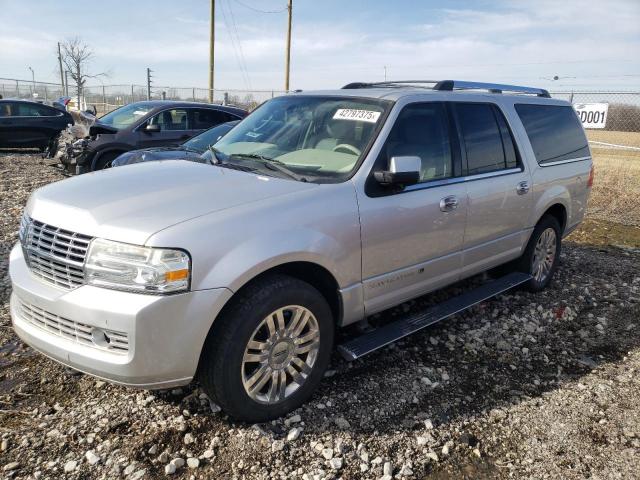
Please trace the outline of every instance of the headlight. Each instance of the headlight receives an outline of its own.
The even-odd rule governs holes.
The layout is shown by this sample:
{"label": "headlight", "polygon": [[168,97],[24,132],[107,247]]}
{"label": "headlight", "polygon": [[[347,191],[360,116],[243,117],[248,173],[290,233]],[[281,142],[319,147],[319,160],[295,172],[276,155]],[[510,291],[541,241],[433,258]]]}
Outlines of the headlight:
{"label": "headlight", "polygon": [[121,290],[160,294],[184,291],[188,289],[190,274],[190,259],[187,253],[179,250],[144,247],[101,239],[94,239],[90,245],[85,266],[85,276],[87,284]]}

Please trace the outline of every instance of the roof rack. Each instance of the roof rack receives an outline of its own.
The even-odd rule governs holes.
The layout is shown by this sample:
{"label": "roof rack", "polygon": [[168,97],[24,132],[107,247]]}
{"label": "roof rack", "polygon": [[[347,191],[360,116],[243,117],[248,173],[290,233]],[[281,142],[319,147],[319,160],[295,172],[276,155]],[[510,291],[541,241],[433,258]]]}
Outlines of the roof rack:
{"label": "roof rack", "polygon": [[511,85],[453,80],[442,80],[438,81],[432,80],[405,80],[401,81],[394,81],[367,83],[361,82],[356,82],[345,85],[342,89],[355,89],[377,87],[384,87],[395,88],[411,85],[417,86],[421,84],[434,84],[433,90],[443,91],[464,90],[486,90],[492,93],[501,93],[505,92],[535,95],[542,97],[550,97],[549,92],[545,89]]}
{"label": "roof rack", "polygon": [[402,80],[398,81],[370,82],[356,82],[350,83],[342,87],[342,89],[359,89],[363,88],[386,87],[400,87],[410,85],[416,86],[422,84],[437,84],[441,81],[437,80]]}

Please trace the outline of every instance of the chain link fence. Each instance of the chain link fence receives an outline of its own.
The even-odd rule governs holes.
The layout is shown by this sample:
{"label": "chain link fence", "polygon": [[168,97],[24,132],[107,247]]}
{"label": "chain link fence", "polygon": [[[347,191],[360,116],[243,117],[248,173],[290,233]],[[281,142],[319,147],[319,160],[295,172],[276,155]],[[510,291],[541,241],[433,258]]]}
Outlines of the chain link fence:
{"label": "chain link fence", "polygon": [[[639,133],[640,129],[640,92],[572,91],[551,92],[552,97],[567,100],[575,105],[595,103],[608,103],[608,112],[605,127],[600,131]],[[84,87],[79,104],[81,108],[95,106],[99,114],[107,112],[126,104],[147,99],[147,85],[131,84],[120,85],[93,85]],[[73,108],[77,102],[77,93],[75,85],[70,85],[65,91],[60,84],[4,78],[0,78],[0,93],[5,98],[34,98],[47,101],[66,95],[73,98]],[[251,111],[258,105],[267,100],[286,93],[281,90],[260,90],[214,89],[213,103],[236,105]],[[151,91],[151,99],[160,99],[205,102],[209,102],[209,92],[208,88],[159,86],[153,85]]]}
{"label": "chain link fence", "polygon": [[[87,109],[95,105],[98,116],[129,103],[147,100],[147,85],[128,84],[114,85],[97,85],[85,86],[82,90],[79,102],[76,85],[69,85],[68,89],[63,89],[60,84],[12,79],[0,78],[0,94],[5,98],[33,99],[51,101],[63,96],[72,97],[71,108]],[[252,110],[262,103],[267,100],[286,93],[280,90],[250,90],[228,89],[215,89],[213,93],[213,103],[238,106],[247,110]],[[155,100],[163,99],[200,102],[209,103],[209,89],[194,87],[174,87],[152,86],[150,99]]]}
{"label": "chain link fence", "polygon": [[570,101],[578,109],[587,107],[591,104],[607,104],[606,122],[599,128],[591,128],[585,125],[593,157],[595,169],[595,179],[588,205],[588,217],[631,225],[640,225],[640,92],[554,92],[552,96]]}

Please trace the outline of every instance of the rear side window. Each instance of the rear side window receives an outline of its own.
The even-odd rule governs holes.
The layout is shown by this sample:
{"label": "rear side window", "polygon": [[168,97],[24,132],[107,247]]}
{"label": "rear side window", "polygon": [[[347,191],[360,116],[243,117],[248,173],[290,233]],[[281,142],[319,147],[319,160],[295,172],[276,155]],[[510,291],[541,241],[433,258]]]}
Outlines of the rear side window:
{"label": "rear side window", "polygon": [[0,117],[4,117],[15,116],[17,115],[17,109],[16,104],[7,102],[3,102],[1,103],[0,104]]}
{"label": "rear side window", "polygon": [[454,106],[463,141],[463,146],[466,153],[467,163],[467,175],[473,175],[517,167],[517,156],[511,134],[502,113],[498,111],[491,104],[473,103],[455,103]]}
{"label": "rear side window", "polygon": [[207,129],[222,123],[233,120],[237,120],[238,118],[225,112],[212,109],[193,109],[192,113],[193,115],[193,129]]}
{"label": "rear side window", "polygon": [[515,108],[524,126],[538,163],[542,165],[549,163],[583,157],[590,155],[587,140],[577,115],[571,106],[542,105],[526,104],[516,104]]}
{"label": "rear side window", "polygon": [[27,103],[3,103],[0,109],[0,116],[10,116],[31,117],[54,116],[58,116],[62,114],[57,110],[43,105]]}

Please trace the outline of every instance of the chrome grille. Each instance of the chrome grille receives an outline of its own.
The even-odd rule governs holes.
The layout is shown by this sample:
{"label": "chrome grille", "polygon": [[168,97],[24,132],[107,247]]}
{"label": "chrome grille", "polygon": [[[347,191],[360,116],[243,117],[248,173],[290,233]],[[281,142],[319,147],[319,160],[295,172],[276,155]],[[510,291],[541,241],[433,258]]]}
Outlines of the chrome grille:
{"label": "chrome grille", "polygon": [[23,214],[21,222],[19,235],[27,263],[32,273],[44,280],[63,288],[70,289],[80,286],[84,283],[84,277],[83,266],[88,247],[92,237],[62,229],[33,219]]}
{"label": "chrome grille", "polygon": [[[53,314],[26,302],[21,299],[18,299],[20,315],[23,320],[47,332],[88,346],[118,354],[126,354],[129,350],[129,342],[127,333],[104,329],[96,329],[88,325],[78,322]],[[94,330],[97,330],[97,335],[94,335]]]}

